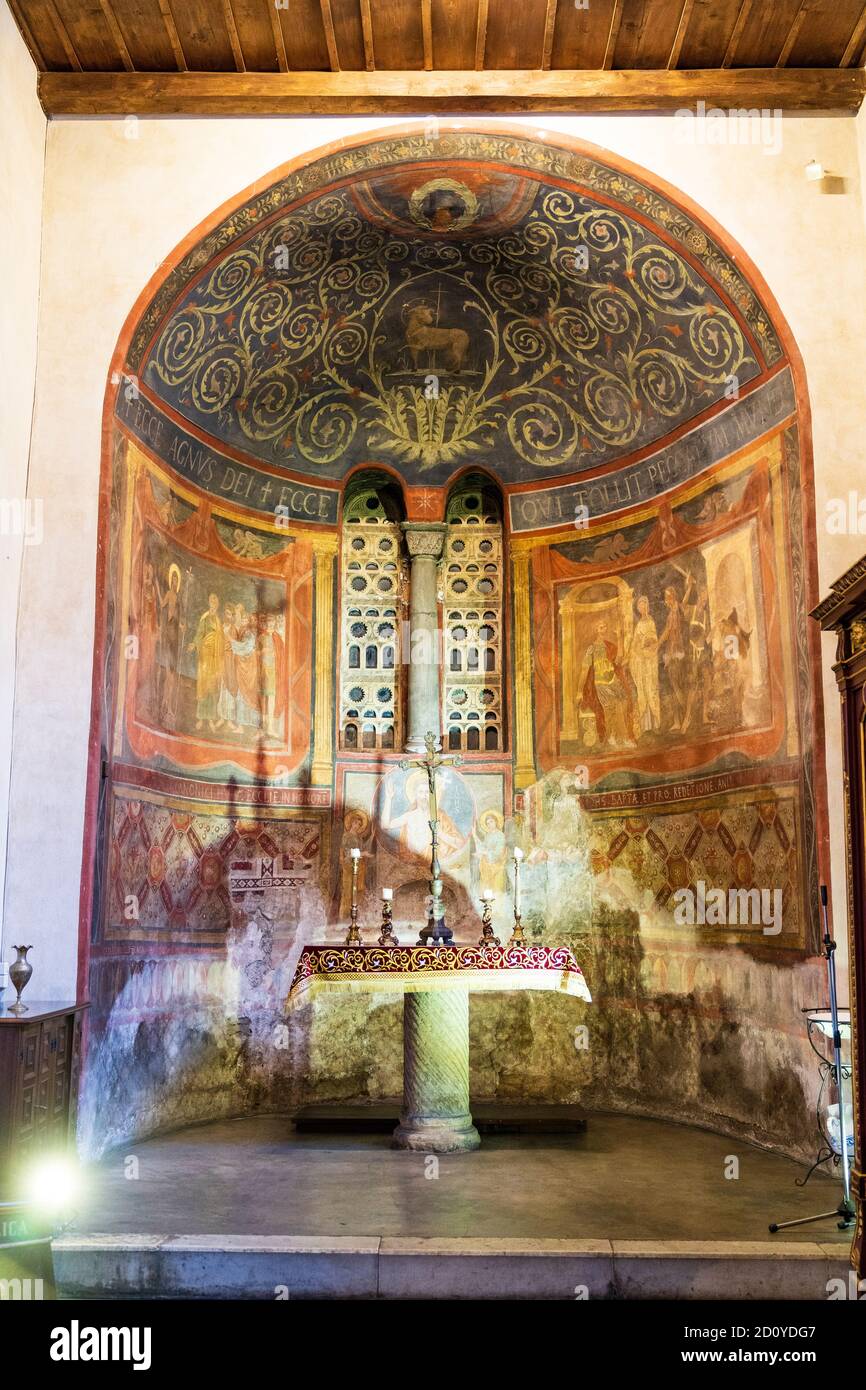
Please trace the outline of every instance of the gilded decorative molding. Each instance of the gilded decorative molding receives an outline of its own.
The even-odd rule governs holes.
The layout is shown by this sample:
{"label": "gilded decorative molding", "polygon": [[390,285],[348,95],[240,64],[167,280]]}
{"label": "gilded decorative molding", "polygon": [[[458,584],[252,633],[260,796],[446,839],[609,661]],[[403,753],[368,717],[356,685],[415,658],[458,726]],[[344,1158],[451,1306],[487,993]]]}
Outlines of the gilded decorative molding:
{"label": "gilded decorative molding", "polygon": [[315,577],[315,684],[311,781],[314,786],[330,786],[333,778],[334,742],[334,564],[335,546],[326,544],[332,537],[321,537],[322,543],[314,545]]}
{"label": "gilded decorative molding", "polygon": [[513,630],[515,717],[515,786],[519,791],[536,781],[532,708],[532,677],[533,671],[529,560],[529,554],[525,549],[513,554],[513,605],[514,609]]}

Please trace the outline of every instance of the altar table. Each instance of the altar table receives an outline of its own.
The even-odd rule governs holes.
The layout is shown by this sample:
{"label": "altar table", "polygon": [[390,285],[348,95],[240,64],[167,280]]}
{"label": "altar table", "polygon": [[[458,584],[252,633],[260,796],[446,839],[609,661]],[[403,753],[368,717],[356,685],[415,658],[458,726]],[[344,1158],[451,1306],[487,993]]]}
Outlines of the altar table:
{"label": "altar table", "polygon": [[295,1008],[325,991],[404,993],[404,1075],[402,1112],[394,1136],[394,1146],[426,1152],[445,1153],[476,1149],[481,1142],[469,1109],[469,991],[534,989],[561,992],[591,1002],[587,983],[569,948],[534,946],[484,947],[454,944],[446,946],[305,946],[301,953],[287,1000],[287,1008]]}

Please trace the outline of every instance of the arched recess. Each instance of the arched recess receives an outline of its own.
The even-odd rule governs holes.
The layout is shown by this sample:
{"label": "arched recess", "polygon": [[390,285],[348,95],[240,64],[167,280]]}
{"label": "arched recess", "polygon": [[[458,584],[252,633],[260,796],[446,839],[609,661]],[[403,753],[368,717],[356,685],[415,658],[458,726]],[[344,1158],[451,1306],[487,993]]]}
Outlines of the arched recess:
{"label": "arched recess", "polygon": [[508,744],[505,699],[506,655],[505,632],[507,558],[505,547],[502,496],[498,485],[486,475],[471,470],[457,481],[449,494],[444,517],[448,526],[442,563],[443,619],[443,723],[450,752],[503,752]]}
{"label": "arched recess", "polygon": [[401,651],[402,597],[407,583],[400,522],[406,518],[401,490],[395,480],[379,470],[362,469],[348,480],[343,497],[341,538],[340,625],[340,680],[338,714],[338,746],[345,752],[383,752],[401,748],[404,725],[405,685]]}
{"label": "arched recess", "polygon": [[[368,134],[294,159],[217,210],[165,260],[129,315],[110,366],[104,410],[92,717],[81,900],[81,992],[92,997],[92,1130],[95,1138],[247,1106],[251,1095],[298,1097],[310,1083],[301,1064],[263,1044],[281,1013],[279,970],[301,919],[322,932],[341,914],[340,856],[348,834],[363,845],[370,893],[402,871],[398,844],[375,819],[383,778],[398,780],[401,749],[340,747],[341,540],[363,470],[399,478],[408,522],[443,524],[450,490],[468,471],[486,471],[501,490],[509,604],[504,622],[504,740],[455,779],[447,873],[473,902],[482,882],[507,903],[507,853],[520,842],[528,852],[527,921],[540,936],[571,941],[601,989],[599,1046],[590,1057],[546,1056],[545,1037],[569,1037],[542,1000],[525,1070],[553,1099],[576,1088],[613,1103],[701,1119],[796,1148],[810,1125],[773,1099],[809,1067],[789,1059],[805,977],[814,978],[814,891],[826,844],[817,638],[804,621],[816,593],[811,441],[803,364],[778,305],[742,248],[681,192],[617,156],[564,136],[539,140],[531,129],[441,122],[434,141],[420,124]],[[785,904],[783,931],[769,938],[745,925],[684,935],[672,920],[673,893],[715,872],[739,886],[778,880]],[[683,670],[669,622],[700,628],[702,592],[743,595],[705,624],[760,644],[767,674],[721,668],[724,703],[687,698],[717,650],[706,641]],[[238,974],[235,911],[248,921],[256,877],[277,928],[243,947],[255,966]],[[618,592],[596,664],[578,595]],[[621,685],[619,736],[601,731],[589,676]],[[665,653],[642,668],[628,639],[645,615]],[[167,707],[136,659],[160,675],[173,662],[177,690]],[[766,987],[779,1002],[778,1016],[755,1026],[754,1001]],[[683,694],[678,720],[645,718],[656,687],[661,711]],[[158,1058],[160,1094],[150,1085],[142,1056]],[[331,1076],[331,1095],[358,1082]]]}

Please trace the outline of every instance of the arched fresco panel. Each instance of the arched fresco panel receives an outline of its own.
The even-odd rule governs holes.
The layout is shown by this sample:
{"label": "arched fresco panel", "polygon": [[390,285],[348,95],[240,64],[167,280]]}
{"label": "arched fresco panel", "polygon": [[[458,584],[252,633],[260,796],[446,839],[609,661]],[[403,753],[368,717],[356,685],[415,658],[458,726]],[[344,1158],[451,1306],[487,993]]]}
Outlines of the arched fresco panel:
{"label": "arched fresco panel", "polygon": [[[361,848],[362,921],[373,926],[383,885],[393,888],[397,931],[412,940],[424,906],[426,807],[415,778],[400,769],[409,570],[400,548],[400,521],[429,522],[495,527],[496,574],[485,575],[482,550],[447,551],[441,574],[442,612],[446,743],[469,684],[479,737],[454,732],[466,762],[442,781],[442,858],[451,925],[474,939],[481,891],[495,891],[494,924],[507,930],[513,848],[525,850],[524,922],[534,939],[572,944],[593,986],[589,1050],[576,1047],[569,1000],[485,997],[473,1004],[473,1085],[478,1096],[569,1098],[701,1120],[798,1150],[808,1144],[811,1074],[797,1012],[820,980],[813,908],[823,825],[819,714],[804,618],[813,594],[810,446],[801,364],[777,308],[745,255],[681,195],[599,150],[497,128],[453,131],[443,124],[434,138],[414,128],[344,144],[282,169],[195,231],[139,299],[117,348],[106,410],[94,707],[82,925],[93,1013],[86,1127],[91,1144],[191,1118],[319,1098],[397,1095],[400,1087],[400,1006],[348,998],[283,1023],[282,1004],[301,939],[336,933],[347,912],[346,853]],[[771,904],[771,915],[676,920],[677,894],[714,888]],[[496,518],[453,509],[477,478],[497,485]],[[491,702],[462,632],[490,630]],[[358,508],[374,478],[390,499],[375,528]],[[388,662],[368,632],[387,600]],[[353,570],[345,548],[354,527],[364,538]]]}

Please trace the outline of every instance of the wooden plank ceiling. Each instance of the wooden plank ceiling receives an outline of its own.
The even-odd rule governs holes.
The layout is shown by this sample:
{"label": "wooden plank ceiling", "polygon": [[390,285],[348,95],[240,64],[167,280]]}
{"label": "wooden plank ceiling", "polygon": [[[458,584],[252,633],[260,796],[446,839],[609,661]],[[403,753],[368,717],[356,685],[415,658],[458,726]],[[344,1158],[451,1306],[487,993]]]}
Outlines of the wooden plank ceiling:
{"label": "wooden plank ceiling", "polygon": [[790,110],[857,110],[863,94],[866,8],[862,0],[7,0],[38,69],[40,97],[47,114],[236,114],[646,110],[694,105],[779,107]]}

